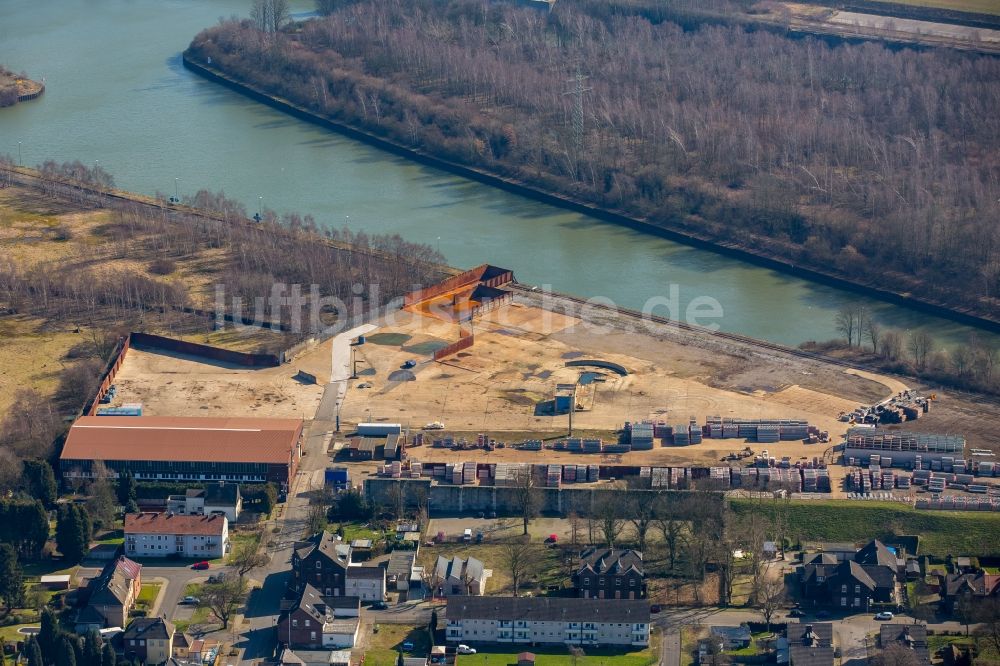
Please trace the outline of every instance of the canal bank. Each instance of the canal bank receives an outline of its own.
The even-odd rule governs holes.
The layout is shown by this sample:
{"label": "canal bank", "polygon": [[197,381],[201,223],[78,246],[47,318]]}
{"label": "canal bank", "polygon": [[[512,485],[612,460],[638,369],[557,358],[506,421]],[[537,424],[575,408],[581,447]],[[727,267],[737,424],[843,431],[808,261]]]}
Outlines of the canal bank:
{"label": "canal bank", "polygon": [[564,208],[605,221],[622,225],[671,240],[805,279],[834,287],[851,291],[995,333],[1000,333],[1000,318],[972,310],[954,308],[942,302],[895,291],[881,285],[853,280],[848,277],[806,266],[732,243],[727,243],[686,230],[667,227],[605,209],[562,195],[538,189],[522,182],[500,176],[398,144],[363,129],[321,116],[288,100],[271,95],[255,86],[239,81],[216,69],[195,60],[186,51],[182,56],[184,66],[202,77],[225,86],[252,99],[299,118],[392,153],[438,169],[550,205]]}

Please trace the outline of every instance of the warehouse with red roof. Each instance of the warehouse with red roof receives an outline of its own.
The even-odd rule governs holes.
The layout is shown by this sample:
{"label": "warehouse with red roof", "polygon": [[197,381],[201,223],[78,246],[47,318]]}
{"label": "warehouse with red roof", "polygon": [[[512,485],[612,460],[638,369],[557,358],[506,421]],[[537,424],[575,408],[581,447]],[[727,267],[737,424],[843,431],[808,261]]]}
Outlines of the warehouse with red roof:
{"label": "warehouse with red roof", "polygon": [[95,461],[100,461],[114,474],[126,472],[141,481],[192,481],[275,482],[287,489],[301,459],[303,421],[298,419],[101,416],[82,416],[71,427],[61,455],[60,466],[64,478],[92,478]]}

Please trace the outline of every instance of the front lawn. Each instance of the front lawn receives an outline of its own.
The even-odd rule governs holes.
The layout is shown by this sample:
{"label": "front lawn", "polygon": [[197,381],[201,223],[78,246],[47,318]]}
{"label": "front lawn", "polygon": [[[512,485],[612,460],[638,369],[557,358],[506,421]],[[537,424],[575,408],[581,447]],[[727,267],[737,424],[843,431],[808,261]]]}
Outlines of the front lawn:
{"label": "front lawn", "polygon": [[141,587],[140,592],[136,601],[136,608],[148,614],[158,595],[162,585],[159,583],[144,583]]}
{"label": "front lawn", "polygon": [[517,662],[517,655],[526,649],[536,655],[535,666],[609,666],[648,666],[657,662],[658,658],[653,647],[641,650],[615,649],[582,647],[583,655],[576,658],[570,654],[566,647],[524,648],[515,652],[499,651],[504,648],[498,648],[494,652],[492,648],[475,646],[478,654],[460,656],[460,663],[464,666],[500,666]]}

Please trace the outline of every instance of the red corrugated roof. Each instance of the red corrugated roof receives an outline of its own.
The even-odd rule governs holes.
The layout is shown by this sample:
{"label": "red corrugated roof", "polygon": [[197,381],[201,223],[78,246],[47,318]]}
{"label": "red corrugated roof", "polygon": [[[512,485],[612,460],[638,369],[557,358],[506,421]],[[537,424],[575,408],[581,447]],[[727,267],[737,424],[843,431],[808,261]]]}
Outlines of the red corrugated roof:
{"label": "red corrugated roof", "polygon": [[221,535],[226,520],[224,515],[213,514],[208,516],[172,514],[165,512],[125,514],[124,529],[125,534],[190,535]]}
{"label": "red corrugated roof", "polygon": [[282,464],[289,462],[289,453],[295,446],[301,432],[302,421],[297,419],[168,417],[136,417],[82,416],[71,427],[61,458],[65,460],[233,462],[249,462]]}

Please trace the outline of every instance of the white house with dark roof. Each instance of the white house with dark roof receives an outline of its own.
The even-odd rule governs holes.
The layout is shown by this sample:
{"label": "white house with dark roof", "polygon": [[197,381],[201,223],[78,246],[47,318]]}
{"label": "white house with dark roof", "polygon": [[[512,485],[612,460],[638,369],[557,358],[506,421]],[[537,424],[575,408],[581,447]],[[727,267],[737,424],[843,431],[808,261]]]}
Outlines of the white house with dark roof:
{"label": "white house with dark roof", "polygon": [[621,646],[644,647],[649,644],[650,621],[650,606],[645,600],[605,599],[587,599],[560,597],[495,597],[453,596],[448,598],[446,635],[447,641],[467,644],[474,643],[551,644]]}
{"label": "white house with dark roof", "polygon": [[346,571],[345,585],[347,595],[359,597],[363,601],[384,601],[386,592],[386,569],[380,566],[364,566],[351,564]]}
{"label": "white house with dark roof", "polygon": [[191,515],[210,515],[214,513],[220,513],[226,516],[230,523],[236,523],[242,510],[242,499],[238,483],[227,483],[223,481],[218,483],[209,483],[203,488],[196,488],[188,489],[184,495],[172,495],[167,498],[167,510],[176,513]]}
{"label": "white house with dark roof", "polygon": [[434,577],[439,588],[438,592],[443,596],[460,595],[470,595],[481,596],[485,594],[486,582],[490,572],[486,570],[482,562],[472,557],[466,559],[456,556],[450,559],[439,555],[436,563]]}

